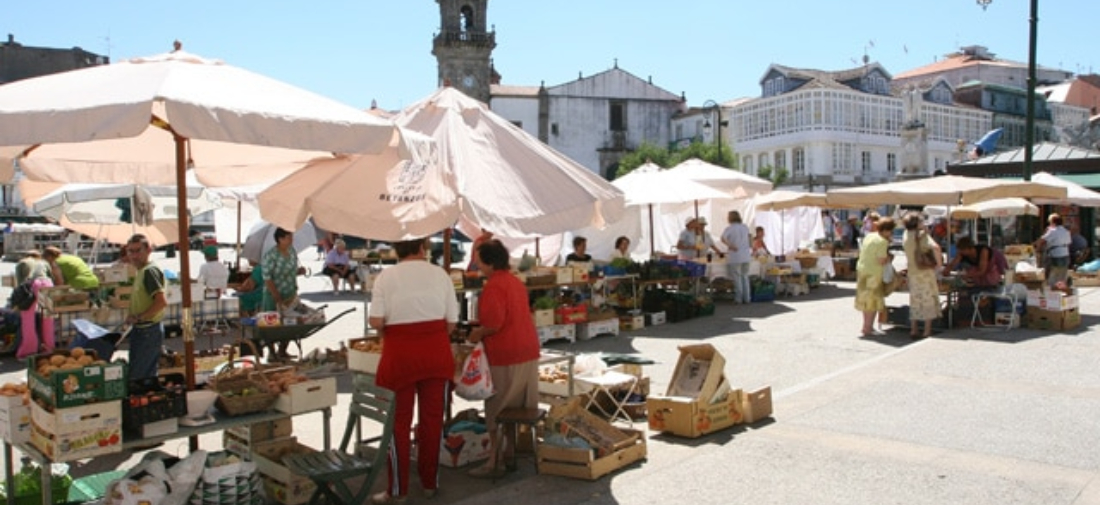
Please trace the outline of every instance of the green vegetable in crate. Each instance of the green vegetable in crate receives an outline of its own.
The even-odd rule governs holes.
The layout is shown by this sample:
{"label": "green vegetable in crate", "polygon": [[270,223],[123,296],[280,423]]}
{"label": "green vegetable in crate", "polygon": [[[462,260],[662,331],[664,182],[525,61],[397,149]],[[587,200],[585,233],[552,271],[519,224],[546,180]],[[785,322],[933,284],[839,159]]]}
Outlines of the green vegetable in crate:
{"label": "green vegetable in crate", "polygon": [[633,261],[627,258],[614,258],[608,263],[612,267],[626,269],[633,265]]}
{"label": "green vegetable in crate", "polygon": [[558,302],[553,297],[549,296],[542,296],[535,299],[534,304],[534,308],[537,310],[542,310],[553,309],[558,306]]}

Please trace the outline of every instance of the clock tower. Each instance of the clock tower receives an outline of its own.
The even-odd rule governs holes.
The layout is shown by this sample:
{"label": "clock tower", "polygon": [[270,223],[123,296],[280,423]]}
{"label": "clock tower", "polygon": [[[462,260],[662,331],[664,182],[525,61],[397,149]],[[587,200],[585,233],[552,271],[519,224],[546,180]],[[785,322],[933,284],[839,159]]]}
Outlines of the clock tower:
{"label": "clock tower", "polygon": [[490,97],[490,85],[498,83],[501,77],[492,68],[491,52],[495,47],[495,32],[487,30],[486,17],[488,0],[436,0],[440,7],[441,30],[434,36],[432,54],[437,58],[438,70],[438,85],[442,86],[447,84],[460,90],[469,96],[488,104]]}

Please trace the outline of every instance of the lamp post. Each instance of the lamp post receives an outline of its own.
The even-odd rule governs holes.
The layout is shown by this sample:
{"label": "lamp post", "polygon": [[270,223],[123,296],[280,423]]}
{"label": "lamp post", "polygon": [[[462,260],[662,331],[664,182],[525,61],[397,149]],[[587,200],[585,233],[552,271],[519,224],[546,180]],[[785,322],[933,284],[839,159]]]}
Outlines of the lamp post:
{"label": "lamp post", "polygon": [[712,127],[710,117],[711,113],[715,115],[716,131],[716,139],[718,151],[717,158],[717,164],[723,166],[727,166],[724,162],[724,157],[722,149],[722,127],[729,124],[727,121],[723,121],[721,117],[721,108],[719,104],[713,100],[708,100],[702,105],[702,109],[708,112],[707,117],[703,126],[705,133],[709,135]]}
{"label": "lamp post", "polygon": [[[1028,59],[1027,99],[1026,112],[1024,165],[1022,171],[1022,178],[1026,181],[1031,181],[1033,152],[1035,138],[1034,127],[1035,117],[1035,88],[1037,80],[1036,71],[1036,55],[1038,12],[1038,0],[1030,0],[1029,38]],[[993,0],[976,0],[977,4],[985,10]]]}

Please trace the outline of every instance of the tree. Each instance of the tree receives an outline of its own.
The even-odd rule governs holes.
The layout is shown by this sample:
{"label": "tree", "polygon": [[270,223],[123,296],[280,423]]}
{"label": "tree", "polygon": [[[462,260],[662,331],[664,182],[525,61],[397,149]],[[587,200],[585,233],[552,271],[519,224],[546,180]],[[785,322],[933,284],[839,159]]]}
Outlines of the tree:
{"label": "tree", "polygon": [[646,142],[640,145],[637,149],[623,157],[619,162],[619,167],[616,173],[616,178],[621,177],[648,161],[653,163],[663,168],[669,168],[691,158],[697,158],[709,163],[737,170],[736,158],[728,145],[723,145],[720,156],[716,145],[696,141],[681,149],[671,150]]}
{"label": "tree", "polygon": [[774,168],[769,165],[764,165],[759,168],[757,175],[759,177],[766,180],[772,181],[775,186],[781,185],[789,178],[789,171],[784,167]]}

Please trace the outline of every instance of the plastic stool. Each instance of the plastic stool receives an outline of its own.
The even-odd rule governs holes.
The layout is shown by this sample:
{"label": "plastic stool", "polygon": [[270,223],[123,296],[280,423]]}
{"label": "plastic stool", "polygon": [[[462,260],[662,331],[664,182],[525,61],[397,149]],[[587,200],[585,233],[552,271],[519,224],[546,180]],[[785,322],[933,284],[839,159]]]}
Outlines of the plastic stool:
{"label": "plastic stool", "polygon": [[[514,468],[518,449],[518,444],[521,428],[525,428],[529,431],[532,451],[537,451],[537,436],[536,429],[544,420],[547,413],[546,410],[537,408],[532,409],[522,408],[506,408],[501,411],[497,418],[498,429],[504,430],[507,426],[513,429],[513,437],[509,442],[512,446],[512,454],[510,464]],[[537,474],[537,458],[535,458],[536,472]]]}

